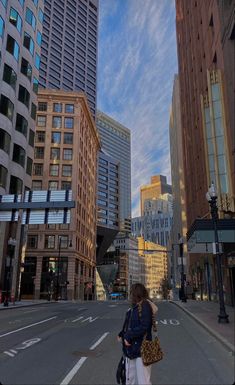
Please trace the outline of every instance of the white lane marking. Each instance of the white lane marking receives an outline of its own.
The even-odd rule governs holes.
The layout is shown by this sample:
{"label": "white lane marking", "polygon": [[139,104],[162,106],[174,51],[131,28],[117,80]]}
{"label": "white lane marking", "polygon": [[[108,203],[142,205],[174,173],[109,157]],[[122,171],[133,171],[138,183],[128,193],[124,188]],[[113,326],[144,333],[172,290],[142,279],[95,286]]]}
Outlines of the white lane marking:
{"label": "white lane marking", "polygon": [[32,309],[34,310],[25,311],[24,314],[30,313],[41,310],[42,309]]}
{"label": "white lane marking", "polygon": [[80,322],[82,322],[82,323],[87,321],[91,322],[90,323],[95,321],[97,318],[99,318],[99,317],[95,317],[93,320],[91,316],[89,317],[88,317]]}
{"label": "white lane marking", "polygon": [[[71,370],[66,376],[63,381],[62,381],[60,385],[68,385],[72,379],[76,374],[88,357],[81,357],[79,360]],[[108,331],[101,336],[97,342],[90,347],[90,350],[94,350],[103,340],[109,333]]]}
{"label": "white lane marking", "polygon": [[79,317],[78,318],[73,320],[72,322],[76,322],[85,317],[81,316]]}
{"label": "white lane marking", "polygon": [[79,361],[77,363],[67,375],[61,383],[60,385],[68,385],[77,372],[83,364],[86,361],[87,357],[81,357]]}
{"label": "white lane marking", "polygon": [[3,352],[11,357],[14,357],[15,355],[7,351],[5,351]]}
{"label": "white lane marking", "polygon": [[176,326],[180,325],[180,321],[176,319],[164,319],[156,321],[156,324],[160,324],[160,323],[164,325],[169,325]]}
{"label": "white lane marking", "polygon": [[90,350],[94,350],[104,339],[109,333],[110,332],[107,332],[103,334],[97,342],[93,344],[90,348]]}
{"label": "white lane marking", "polygon": [[28,328],[35,326],[39,324],[41,324],[51,320],[57,318],[57,316],[53,316],[55,317],[52,317],[48,319],[43,320],[33,324],[29,325],[26,326],[12,331],[4,334],[0,335],[0,338],[4,337],[11,334],[15,333]]}

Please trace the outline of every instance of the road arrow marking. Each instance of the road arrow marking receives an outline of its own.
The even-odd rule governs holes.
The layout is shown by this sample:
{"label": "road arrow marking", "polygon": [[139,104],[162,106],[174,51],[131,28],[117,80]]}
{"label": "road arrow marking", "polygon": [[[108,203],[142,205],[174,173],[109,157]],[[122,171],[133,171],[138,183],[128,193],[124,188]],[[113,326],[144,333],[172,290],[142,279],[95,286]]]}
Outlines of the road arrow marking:
{"label": "road arrow marking", "polygon": [[76,322],[82,319],[83,318],[85,317],[83,316],[82,316],[78,317],[78,318],[73,320],[72,322]]}
{"label": "road arrow marking", "polygon": [[14,357],[16,355],[14,354],[13,354],[7,351],[4,351],[5,354],[11,356],[9,357]]}
{"label": "road arrow marking", "polygon": [[95,320],[99,318],[100,317],[95,317],[93,320],[91,316],[89,317],[88,317],[80,322],[82,322],[82,323],[87,321],[91,322],[90,323],[95,321]]}

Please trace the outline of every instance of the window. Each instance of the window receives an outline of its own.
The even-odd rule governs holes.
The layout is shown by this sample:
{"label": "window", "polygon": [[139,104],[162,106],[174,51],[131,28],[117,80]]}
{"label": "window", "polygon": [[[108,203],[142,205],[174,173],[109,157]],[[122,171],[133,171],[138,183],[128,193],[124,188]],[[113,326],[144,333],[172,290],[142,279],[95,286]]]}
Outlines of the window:
{"label": "window", "polygon": [[58,188],[58,181],[49,181],[48,185],[48,189],[51,190],[57,190]]}
{"label": "window", "polygon": [[7,39],[6,50],[11,54],[12,54],[17,61],[18,61],[19,57],[19,46],[15,40],[9,35],[8,34]]}
{"label": "window", "polygon": [[14,105],[6,96],[2,95],[1,94],[0,107],[0,113],[1,113],[6,116],[6,117],[12,121],[13,117]]}
{"label": "window", "polygon": [[1,165],[0,166],[0,187],[4,188],[5,190],[6,186],[7,174],[7,169]]}
{"label": "window", "polygon": [[32,168],[33,160],[31,158],[27,157],[27,158],[26,173],[31,176],[32,174]]}
{"label": "window", "polygon": [[29,80],[31,83],[32,73],[32,67],[26,59],[22,58],[21,65],[21,73],[23,73]]}
{"label": "window", "polygon": [[33,181],[32,182],[32,190],[42,190],[42,181],[35,180]]}
{"label": "window", "polygon": [[65,112],[68,113],[74,113],[74,105],[72,104],[65,104]]}
{"label": "window", "polygon": [[38,236],[36,235],[28,235],[27,240],[27,247],[30,248],[36,249],[38,246]]}
{"label": "window", "polygon": [[71,149],[64,149],[63,152],[63,159],[66,160],[72,160],[73,156],[73,150]]}
{"label": "window", "polygon": [[0,37],[3,37],[4,33],[5,24],[3,19],[0,15]]}
{"label": "window", "polygon": [[34,167],[33,174],[37,176],[42,176],[43,174],[43,164],[35,163],[34,162]]}
{"label": "window", "polygon": [[12,175],[11,174],[10,185],[9,193],[12,194],[20,194],[22,192],[23,184],[22,180],[19,178]]}
{"label": "window", "polygon": [[73,134],[69,133],[64,133],[64,144],[73,144]]}
{"label": "window", "polygon": [[70,165],[63,165],[62,168],[62,176],[72,176],[72,166]]}
{"label": "window", "polygon": [[68,248],[68,236],[59,236],[58,239],[58,243],[60,243],[60,247],[63,248]]}
{"label": "window", "polygon": [[58,116],[53,116],[52,121],[52,127],[55,128],[61,128],[62,126],[62,118]]}
{"label": "window", "polygon": [[13,150],[13,154],[12,159],[13,161],[19,164],[23,167],[25,166],[25,150],[20,146],[16,144],[14,144]]}
{"label": "window", "polygon": [[22,28],[22,20],[18,13],[15,9],[11,7],[10,12],[9,20],[11,24],[12,24],[16,27],[20,34],[21,34]]}
{"label": "window", "polygon": [[58,132],[52,132],[51,137],[51,143],[60,144],[61,140],[61,134]]}
{"label": "window", "polygon": [[33,2],[36,8],[37,8],[38,4],[38,0],[33,0]]}
{"label": "window", "polygon": [[53,235],[46,235],[45,238],[45,248],[46,248],[50,249],[55,248],[55,236]]}
{"label": "window", "polygon": [[37,126],[41,127],[45,127],[46,125],[46,115],[38,115],[37,118]]}
{"label": "window", "polygon": [[11,67],[6,64],[4,64],[3,80],[7,83],[15,90],[17,78],[17,74],[15,72]]}
{"label": "window", "polygon": [[45,132],[41,131],[37,131],[36,134],[35,142],[40,143],[44,143],[45,141]]}
{"label": "window", "polygon": [[22,7],[23,9],[24,5],[24,0],[18,0],[20,4]]}
{"label": "window", "polygon": [[34,152],[34,157],[38,159],[44,159],[44,147],[35,147]]}
{"label": "window", "polygon": [[64,190],[71,189],[71,182],[69,181],[62,181],[61,184],[61,189]]}
{"label": "window", "polygon": [[34,147],[34,139],[35,135],[33,130],[30,129],[29,134],[29,141],[28,142],[30,146]]}
{"label": "window", "polygon": [[35,59],[35,66],[39,71],[40,65],[40,57],[36,52]]}
{"label": "window", "polygon": [[24,39],[23,43],[24,47],[28,49],[32,56],[34,55],[34,42],[30,35],[25,32],[24,33]]}
{"label": "window", "polygon": [[34,77],[33,80],[33,90],[37,95],[38,91],[39,83],[38,79]]}
{"label": "window", "polygon": [[1,2],[6,9],[7,6],[7,0],[1,0]]}
{"label": "window", "polygon": [[0,128],[0,149],[7,153],[8,155],[10,151],[11,136],[4,130]]}
{"label": "window", "polygon": [[31,103],[31,118],[34,120],[36,120],[36,116],[37,108],[35,104],[33,103]]}
{"label": "window", "polygon": [[54,103],[53,106],[53,111],[56,112],[61,113],[62,111],[62,103]]}
{"label": "window", "polygon": [[37,42],[39,46],[41,46],[42,40],[42,35],[38,30],[37,33]]}
{"label": "window", "polygon": [[69,117],[65,117],[64,120],[64,127],[67,128],[72,129],[74,126],[74,119]]}
{"label": "window", "polygon": [[45,102],[39,102],[38,105],[38,111],[47,111],[47,103]]}
{"label": "window", "polygon": [[55,160],[59,160],[60,158],[60,149],[58,148],[51,148],[51,152],[50,159]]}
{"label": "window", "polygon": [[29,107],[29,105],[30,95],[26,88],[21,85],[19,85],[19,87],[18,100],[22,102],[28,109]]}
{"label": "window", "polygon": [[34,30],[35,30],[36,26],[36,19],[32,11],[27,7],[26,9],[26,13],[25,18],[26,22],[31,25]]}
{"label": "window", "polygon": [[51,164],[50,167],[50,176],[58,176],[59,174],[59,165],[57,165]]}
{"label": "window", "polygon": [[43,23],[43,19],[44,17],[43,12],[41,8],[39,8],[38,18],[41,23]]}
{"label": "window", "polygon": [[15,129],[20,132],[26,137],[27,137],[28,127],[28,122],[23,116],[18,113],[17,112],[16,119],[16,124]]}

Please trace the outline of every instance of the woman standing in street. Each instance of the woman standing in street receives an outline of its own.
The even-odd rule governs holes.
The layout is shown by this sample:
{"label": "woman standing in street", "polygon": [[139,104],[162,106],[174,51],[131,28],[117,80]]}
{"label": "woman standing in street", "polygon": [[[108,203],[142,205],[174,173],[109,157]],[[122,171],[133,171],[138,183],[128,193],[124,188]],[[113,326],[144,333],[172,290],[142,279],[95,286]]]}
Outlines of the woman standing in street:
{"label": "woman standing in street", "polygon": [[145,336],[147,340],[152,340],[152,328],[157,310],[157,306],[149,300],[148,292],[144,285],[137,283],[132,285],[130,293],[131,303],[131,308],[127,311],[122,331],[118,334],[118,340],[123,342],[123,352],[126,358],[126,385],[151,385],[150,375],[151,377],[151,365],[147,366],[144,366],[141,356],[141,345]]}

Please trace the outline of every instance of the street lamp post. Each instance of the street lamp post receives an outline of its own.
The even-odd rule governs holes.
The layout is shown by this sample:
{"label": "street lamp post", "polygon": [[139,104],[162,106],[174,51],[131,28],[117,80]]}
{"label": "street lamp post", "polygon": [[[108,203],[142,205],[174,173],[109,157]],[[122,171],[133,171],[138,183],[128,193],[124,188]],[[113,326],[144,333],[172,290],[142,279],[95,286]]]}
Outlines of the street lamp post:
{"label": "street lamp post", "polygon": [[229,318],[227,314],[226,313],[224,300],[223,287],[222,271],[221,264],[221,255],[219,249],[218,228],[217,229],[218,213],[217,200],[217,196],[214,184],[213,185],[213,181],[207,193],[206,192],[206,197],[210,205],[212,221],[213,221],[214,234],[214,238],[215,250],[213,249],[214,254],[216,254],[217,277],[218,284],[219,298],[220,311],[218,317],[218,323],[222,322],[227,323],[229,322]]}
{"label": "street lamp post", "polygon": [[187,300],[185,292],[185,286],[184,269],[183,252],[183,241],[182,236],[179,240],[180,253],[181,263],[181,301],[183,302],[187,302]]}
{"label": "street lamp post", "polygon": [[4,301],[4,305],[6,308],[9,304],[9,292],[11,283],[12,267],[12,258],[14,257],[14,253],[16,244],[16,240],[11,238],[9,238],[8,242],[8,246],[7,251],[8,249],[8,254],[6,260],[5,272],[6,280],[6,291]]}
{"label": "street lamp post", "polygon": [[61,242],[62,238],[63,237],[59,236],[59,247],[57,261],[57,267],[56,284],[56,296],[55,300],[58,301],[59,293],[59,276],[60,270],[59,272],[60,268],[59,270],[60,263],[61,247]]}

